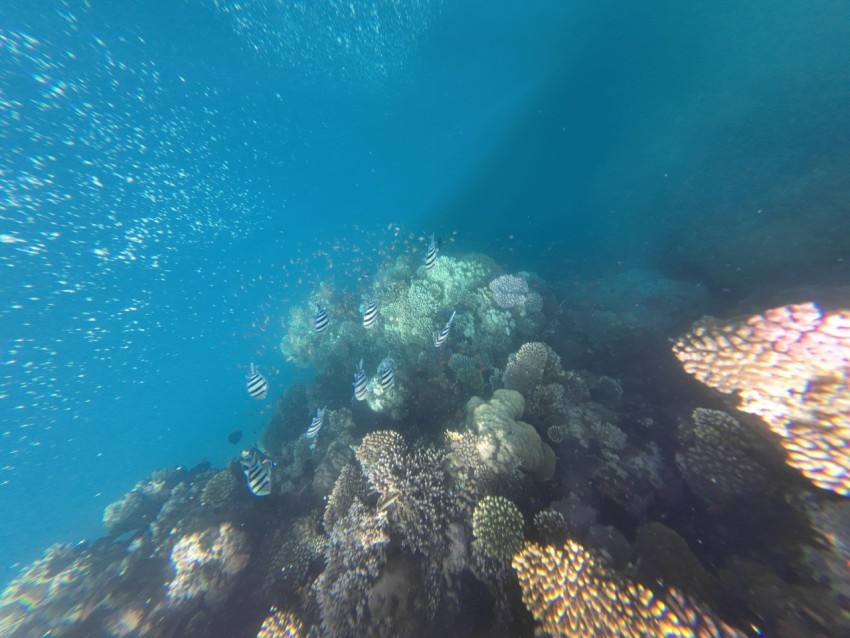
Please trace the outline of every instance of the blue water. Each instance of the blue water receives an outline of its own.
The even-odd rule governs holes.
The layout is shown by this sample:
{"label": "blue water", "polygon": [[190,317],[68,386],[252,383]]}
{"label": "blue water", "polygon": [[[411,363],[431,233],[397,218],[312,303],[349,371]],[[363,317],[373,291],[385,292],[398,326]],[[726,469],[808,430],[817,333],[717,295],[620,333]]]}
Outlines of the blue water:
{"label": "blue water", "polygon": [[384,256],[409,250],[427,233],[451,237],[458,250],[487,252],[509,270],[533,270],[560,283],[645,266],[708,285],[720,307],[737,308],[754,296],[783,298],[777,292],[847,280],[850,248],[846,211],[850,142],[850,9],[845,2],[534,2],[407,2],[139,1],[104,3],[43,1],[0,6],[0,333],[3,347],[0,392],[0,581],[52,543],[99,536],[101,510],[158,467],[209,462],[220,467],[237,453],[226,436],[238,427],[250,444],[270,415],[272,401],[259,408],[244,392],[244,372],[252,361],[268,374],[273,399],[303,373],[285,364],[277,346],[285,332],[280,320],[322,280],[350,286]]}

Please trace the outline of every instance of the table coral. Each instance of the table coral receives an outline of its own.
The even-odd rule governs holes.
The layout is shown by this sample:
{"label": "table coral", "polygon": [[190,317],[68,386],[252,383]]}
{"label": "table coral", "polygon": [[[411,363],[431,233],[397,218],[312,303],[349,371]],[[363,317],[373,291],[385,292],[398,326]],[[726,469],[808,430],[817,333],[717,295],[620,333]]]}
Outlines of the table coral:
{"label": "table coral", "polygon": [[844,311],[824,314],[813,302],[776,308],[740,321],[723,322],[709,318],[696,323],[691,331],[676,342],[673,351],[687,372],[705,384],[725,393],[738,392],[740,410],[761,416],[779,438],[788,455],[787,463],[798,469],[815,485],[845,496],[850,495],[850,312]]}

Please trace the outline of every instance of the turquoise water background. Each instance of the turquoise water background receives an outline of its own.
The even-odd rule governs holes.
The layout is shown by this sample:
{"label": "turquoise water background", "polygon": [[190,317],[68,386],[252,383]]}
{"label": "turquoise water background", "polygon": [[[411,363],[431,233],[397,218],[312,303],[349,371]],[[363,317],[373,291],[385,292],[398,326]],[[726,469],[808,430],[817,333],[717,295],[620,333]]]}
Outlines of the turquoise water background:
{"label": "turquoise water background", "polygon": [[[444,238],[444,252],[486,251],[509,268],[533,270],[559,284],[642,266],[709,286],[718,307],[736,310],[767,299],[785,304],[848,276],[847,181],[850,153],[850,7],[841,2],[537,2],[533,7],[511,2],[297,2],[210,0],[105,3],[37,1],[0,6],[0,417],[0,578],[54,542],[99,536],[101,510],[158,467],[226,462],[237,452],[226,436],[238,428],[253,442],[284,386],[303,374],[285,363],[277,345],[284,332],[280,318],[322,280],[353,286],[384,254],[419,249],[431,231]],[[271,380],[271,401],[260,406],[244,393],[244,372],[253,360]]]}

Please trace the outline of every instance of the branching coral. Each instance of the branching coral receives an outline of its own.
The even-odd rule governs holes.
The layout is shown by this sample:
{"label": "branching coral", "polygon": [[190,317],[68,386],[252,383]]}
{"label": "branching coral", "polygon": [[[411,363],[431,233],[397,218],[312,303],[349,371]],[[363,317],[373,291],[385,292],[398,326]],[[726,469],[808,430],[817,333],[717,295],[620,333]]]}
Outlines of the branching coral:
{"label": "branching coral", "polygon": [[211,527],[202,532],[184,536],[175,544],[171,552],[171,561],[176,574],[167,587],[167,597],[176,603],[182,600],[198,597],[202,597],[207,604],[213,606],[221,603],[227,596],[235,583],[237,575],[247,566],[250,551],[247,536],[229,523],[223,523],[218,526]]}
{"label": "branching coral", "polygon": [[518,391],[525,397],[529,397],[536,386],[542,383],[550,350],[546,344],[538,342],[530,342],[521,346],[519,350],[509,358],[503,377],[505,388]]}
{"label": "branching coral", "polygon": [[338,521],[330,532],[324,553],[326,567],[313,586],[320,609],[321,623],[321,635],[330,638],[343,638],[355,635],[391,635],[386,633],[380,634],[377,628],[371,625],[368,610],[370,588],[379,578],[386,559],[386,547],[390,539],[387,532],[387,521],[385,515],[372,513],[360,500],[355,499],[343,518]]}
{"label": "branching coral", "polygon": [[475,397],[467,403],[467,419],[469,426],[479,435],[478,450],[483,460],[493,464],[500,473],[509,473],[518,468],[526,472],[536,481],[547,481],[554,475],[555,455],[551,448],[545,444],[532,426],[520,420],[524,410],[524,399],[518,391],[501,389],[496,391],[489,402],[483,402]]}
{"label": "branching coral", "polygon": [[753,495],[764,494],[769,488],[765,470],[747,453],[748,443],[745,430],[737,420],[721,411],[698,408],[693,413],[690,421],[683,423],[679,429],[678,437],[683,447],[681,452],[676,455],[676,464],[685,480],[697,495],[709,502],[725,502]]}
{"label": "branching coral", "polygon": [[514,503],[508,499],[500,496],[488,496],[481,500],[474,510],[472,527],[473,531],[473,551],[480,553],[487,557],[509,559],[520,550],[523,540],[523,527],[524,521],[522,515]]}
{"label": "branching coral", "polygon": [[528,282],[521,276],[509,275],[502,275],[492,280],[489,284],[495,303],[501,308],[512,308],[525,303],[529,290]]}
{"label": "branching coral", "polygon": [[660,598],[641,584],[620,579],[599,562],[579,544],[569,540],[562,548],[530,544],[514,556],[513,563],[521,585],[523,601],[543,631],[555,636],[716,636],[743,636],[713,617],[710,613],[688,602],[680,596]]}
{"label": "branching coral", "polygon": [[846,496],[850,494],[850,311],[823,314],[814,303],[778,307],[740,322],[722,322],[712,319],[704,319],[674,345],[673,350],[686,371],[707,385],[725,393],[738,392],[741,410],[761,416],[779,437],[788,454],[788,464],[798,469],[817,486]]}

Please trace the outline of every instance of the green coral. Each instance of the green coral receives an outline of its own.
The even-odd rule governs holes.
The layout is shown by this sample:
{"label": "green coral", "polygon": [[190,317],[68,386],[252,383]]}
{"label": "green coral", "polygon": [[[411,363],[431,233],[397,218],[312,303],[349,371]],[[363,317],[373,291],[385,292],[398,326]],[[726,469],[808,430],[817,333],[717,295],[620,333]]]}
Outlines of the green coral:
{"label": "green coral", "polygon": [[485,557],[508,560],[521,549],[523,542],[523,530],[524,520],[522,514],[511,500],[500,496],[489,496],[482,499],[475,508],[473,516],[473,550]]}
{"label": "green coral", "polygon": [[207,482],[201,494],[200,501],[202,506],[211,507],[219,507],[225,504],[230,498],[237,486],[237,480],[233,473],[230,469],[225,469],[212,476]]}

